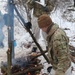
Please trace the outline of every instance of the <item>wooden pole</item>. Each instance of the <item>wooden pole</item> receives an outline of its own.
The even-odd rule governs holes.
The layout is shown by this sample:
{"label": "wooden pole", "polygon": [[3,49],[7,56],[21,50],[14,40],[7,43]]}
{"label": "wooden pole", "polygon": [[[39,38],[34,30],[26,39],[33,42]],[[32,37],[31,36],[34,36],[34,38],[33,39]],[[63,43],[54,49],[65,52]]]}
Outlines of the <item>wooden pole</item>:
{"label": "wooden pole", "polygon": [[24,25],[24,27],[29,33],[35,43],[39,49],[41,53],[48,63],[50,63],[50,61],[49,60],[45,54],[43,54],[43,51],[41,47],[37,41],[36,40],[34,36],[30,30],[30,29],[25,27],[27,26],[24,20],[21,16],[16,7],[14,7],[15,10],[20,19]]}
{"label": "wooden pole", "polygon": [[[12,54],[12,58],[14,58],[14,7],[13,2],[14,4],[13,0],[8,0],[8,49],[9,47],[12,53],[10,54]],[[11,43],[11,47],[10,45]]]}

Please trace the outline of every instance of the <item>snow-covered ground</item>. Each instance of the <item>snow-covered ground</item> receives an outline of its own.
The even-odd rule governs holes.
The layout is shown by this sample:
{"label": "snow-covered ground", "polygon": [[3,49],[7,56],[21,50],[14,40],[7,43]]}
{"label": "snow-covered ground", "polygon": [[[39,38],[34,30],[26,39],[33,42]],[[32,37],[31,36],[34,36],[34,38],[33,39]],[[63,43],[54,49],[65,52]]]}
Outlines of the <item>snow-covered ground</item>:
{"label": "snow-covered ground", "polygon": [[[16,41],[17,45],[15,48],[15,58],[18,57],[25,56],[26,55],[31,51],[32,47],[28,48],[25,48],[23,45],[23,43],[27,43],[31,41],[33,39],[31,39],[29,34],[28,33],[23,27],[22,25],[21,27],[21,25],[15,17],[15,24],[14,29],[15,33],[14,31],[14,37]],[[64,29],[66,28],[69,29],[64,31],[66,32],[68,37],[69,37],[70,41],[69,44],[73,45],[74,47],[75,45],[75,23],[73,21],[69,21],[63,18],[62,15],[63,17],[63,12],[62,13],[60,9],[57,9],[55,12],[54,10],[50,16],[52,18],[53,22],[57,23],[59,26],[60,27]],[[3,29],[3,33],[4,31],[5,38],[3,42],[4,42],[4,46],[6,46],[4,48],[0,48],[0,64],[2,60],[3,61],[6,61],[7,60],[7,56],[6,52],[8,48],[8,37],[7,26],[4,26]],[[6,9],[2,8],[5,7],[6,2],[5,4],[5,2],[0,2],[0,9],[3,14],[7,13],[4,11]],[[71,11],[69,14],[68,13],[66,18],[70,19],[71,17],[69,16],[73,16],[72,19],[75,20],[75,11]],[[41,36],[39,43],[40,41],[41,46],[44,47],[44,44],[43,46],[44,42],[41,40],[43,40]],[[67,11],[67,8],[66,10],[63,10],[67,12],[66,13],[70,11]],[[73,74],[70,75],[75,75],[75,73]],[[3,1],[1,0],[0,0],[1,1]],[[6,0],[3,0],[4,1]]]}
{"label": "snow-covered ground", "polygon": [[[65,28],[69,29],[64,31],[66,32],[68,37],[69,37],[70,41],[70,45],[71,43],[74,47],[75,45],[75,22],[70,22],[62,18],[64,17],[60,16],[62,15],[60,11],[61,10],[56,10],[51,16],[52,20],[59,25],[59,27],[63,28],[64,30]],[[74,12],[75,13],[75,11],[71,11],[73,12],[69,14],[75,16],[75,14],[72,14]],[[67,13],[67,15],[68,15],[68,14]]]}

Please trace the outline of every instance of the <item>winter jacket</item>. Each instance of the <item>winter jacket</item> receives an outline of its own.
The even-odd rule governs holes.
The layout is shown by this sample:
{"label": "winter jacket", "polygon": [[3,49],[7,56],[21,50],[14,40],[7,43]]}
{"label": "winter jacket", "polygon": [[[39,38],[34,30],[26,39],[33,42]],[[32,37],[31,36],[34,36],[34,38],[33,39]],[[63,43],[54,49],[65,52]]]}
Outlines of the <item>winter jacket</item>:
{"label": "winter jacket", "polygon": [[[66,34],[63,30],[58,27],[58,25],[54,24],[50,30],[49,30],[47,38],[48,46],[48,56],[50,60],[54,70],[56,70],[57,74],[55,75],[64,75],[65,71],[69,68],[70,64],[69,55],[69,46],[68,48],[69,45],[68,44],[69,40],[67,36],[66,35]],[[63,74],[60,74],[61,73]]]}

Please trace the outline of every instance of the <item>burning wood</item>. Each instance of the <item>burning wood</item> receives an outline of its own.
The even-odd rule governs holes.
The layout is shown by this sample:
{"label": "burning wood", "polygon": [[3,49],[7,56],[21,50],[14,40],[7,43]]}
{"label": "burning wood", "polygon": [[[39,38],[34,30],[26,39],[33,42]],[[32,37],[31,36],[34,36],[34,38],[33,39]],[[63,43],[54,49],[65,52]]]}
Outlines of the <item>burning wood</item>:
{"label": "burning wood", "polygon": [[27,68],[22,69],[19,71],[12,74],[13,75],[21,75],[25,74],[28,75],[26,74],[30,73],[30,75],[35,75],[36,71],[37,71],[41,72],[39,71],[44,67],[41,65],[34,65],[36,66],[31,66]]}
{"label": "burning wood", "polygon": [[[40,65],[38,61],[40,61],[36,58],[32,60],[33,57],[32,56],[28,56],[26,57],[18,58],[13,61],[12,63],[11,70],[11,74],[14,75],[29,75],[30,72],[30,75],[36,75],[36,72],[39,71],[40,73],[40,71],[43,67],[41,64]],[[2,67],[1,68],[1,72],[4,74],[2,75],[7,75],[7,64],[5,65],[4,63]]]}

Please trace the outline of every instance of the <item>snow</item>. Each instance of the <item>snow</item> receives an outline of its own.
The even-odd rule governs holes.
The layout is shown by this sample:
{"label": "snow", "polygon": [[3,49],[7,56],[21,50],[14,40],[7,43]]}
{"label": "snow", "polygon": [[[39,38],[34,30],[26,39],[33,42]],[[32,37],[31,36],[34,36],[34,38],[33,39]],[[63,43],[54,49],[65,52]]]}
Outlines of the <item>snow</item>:
{"label": "snow", "polygon": [[[58,24],[59,26],[59,27],[63,29],[68,28],[70,30],[65,30],[66,33],[70,40],[70,42],[68,42],[74,46],[75,46],[75,41],[74,43],[75,37],[75,23],[69,22],[64,19],[63,19],[61,15],[62,15],[60,10],[57,10],[52,14],[49,16],[52,18],[53,22]],[[75,14],[73,15],[74,17],[75,15]],[[71,12],[71,14],[72,14],[72,13]]]}
{"label": "snow", "polygon": [[[14,28],[15,26],[14,31],[15,31],[14,36],[16,37],[14,37],[16,41],[17,45],[15,48],[15,58],[19,57],[24,56],[31,52],[32,47],[28,48],[25,48],[23,44],[23,43],[26,44],[27,44],[32,41],[32,39],[28,33],[23,27],[22,25],[21,27],[21,25],[15,17],[15,24]],[[63,11],[62,14],[60,9],[57,10],[52,12],[50,16],[52,18],[53,22],[58,24],[59,26],[60,27],[64,29],[67,28],[69,28],[69,30],[65,30],[65,33],[66,31],[68,38],[69,36],[70,42],[68,43],[74,46],[75,46],[75,23],[72,21],[68,21],[63,18],[62,15]],[[6,52],[8,48],[8,40],[7,42],[8,38],[7,34],[8,36],[7,30],[7,26],[4,26],[3,29],[3,33],[4,31],[5,38],[3,42],[4,42],[4,46],[6,47],[0,49],[0,64],[1,62],[2,61],[7,61],[7,56]],[[4,15],[6,13],[5,8],[5,6],[6,2],[1,2],[3,0],[0,0],[0,8],[1,11]],[[70,16],[72,14],[73,17],[72,18],[75,19],[75,11],[70,12],[72,13],[67,14],[69,16],[67,18],[70,19],[71,17]],[[39,41],[41,46],[44,47],[44,46],[41,45],[44,44],[44,41],[41,40],[43,40],[42,36]],[[75,68],[75,64],[73,63],[72,64]],[[74,75],[75,75],[75,73],[71,74]],[[44,3],[43,4],[44,6]]]}

